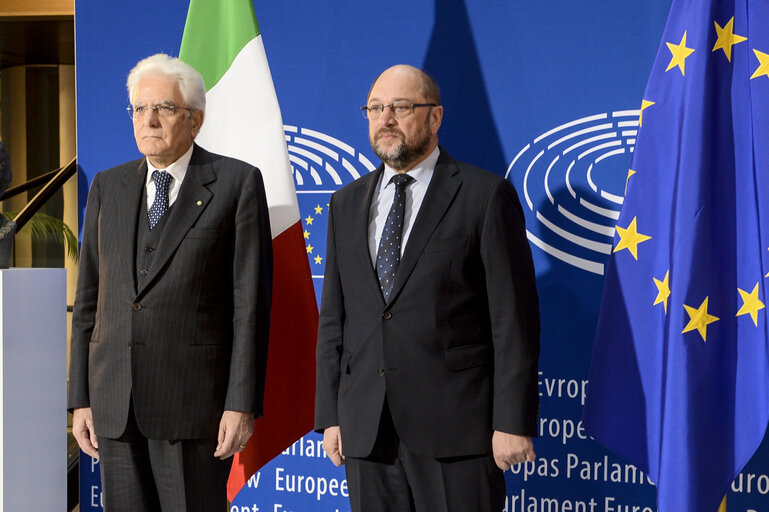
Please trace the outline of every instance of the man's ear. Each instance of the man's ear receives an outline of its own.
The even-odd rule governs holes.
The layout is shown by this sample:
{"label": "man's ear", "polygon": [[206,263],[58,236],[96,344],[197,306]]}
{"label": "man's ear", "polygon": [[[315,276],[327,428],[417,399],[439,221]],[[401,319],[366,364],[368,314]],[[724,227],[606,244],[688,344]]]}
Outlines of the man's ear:
{"label": "man's ear", "polygon": [[431,134],[436,135],[441,125],[442,121],[443,111],[443,107],[439,105],[431,108],[430,113],[430,118]]}
{"label": "man's ear", "polygon": [[200,110],[196,110],[191,113],[192,123],[192,128],[191,133],[193,140],[197,136],[202,126],[204,119],[204,111]]}

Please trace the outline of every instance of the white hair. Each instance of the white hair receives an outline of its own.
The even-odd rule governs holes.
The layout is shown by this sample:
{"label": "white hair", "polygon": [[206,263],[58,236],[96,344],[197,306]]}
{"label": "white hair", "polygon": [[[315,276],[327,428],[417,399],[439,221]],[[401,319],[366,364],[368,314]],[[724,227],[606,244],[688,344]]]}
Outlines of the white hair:
{"label": "white hair", "polygon": [[133,104],[135,89],[141,78],[148,75],[159,75],[168,77],[177,81],[183,98],[188,107],[197,110],[204,111],[206,102],[205,93],[205,83],[200,73],[188,64],[174,57],[164,54],[155,54],[140,61],[129,73],[126,84],[129,96],[129,101]]}

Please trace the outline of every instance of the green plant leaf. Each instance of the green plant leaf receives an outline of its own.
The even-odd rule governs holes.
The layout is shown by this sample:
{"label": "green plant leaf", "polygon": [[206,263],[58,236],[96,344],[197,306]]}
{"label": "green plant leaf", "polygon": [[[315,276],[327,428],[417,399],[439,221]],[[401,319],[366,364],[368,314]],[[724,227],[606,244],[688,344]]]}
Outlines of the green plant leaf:
{"label": "green plant leaf", "polygon": [[[20,232],[22,234],[29,233],[32,238],[38,240],[54,240],[61,245],[65,247],[67,256],[77,261],[78,257],[78,253],[77,238],[66,223],[59,219],[44,213],[38,212],[30,219]],[[2,212],[1,214],[11,221],[18,215],[18,211]]]}

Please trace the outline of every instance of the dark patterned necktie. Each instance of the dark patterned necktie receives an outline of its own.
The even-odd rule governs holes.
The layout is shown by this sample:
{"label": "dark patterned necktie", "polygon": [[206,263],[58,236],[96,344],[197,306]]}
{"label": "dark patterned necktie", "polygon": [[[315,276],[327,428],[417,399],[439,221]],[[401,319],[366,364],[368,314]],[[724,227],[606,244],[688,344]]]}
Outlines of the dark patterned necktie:
{"label": "dark patterned necktie", "polygon": [[149,227],[151,231],[169,208],[169,189],[171,181],[173,178],[168,172],[155,170],[152,175],[156,187],[155,196],[152,206],[148,211]]}
{"label": "dark patterned necktie", "polygon": [[393,287],[396,272],[399,266],[402,242],[401,238],[405,213],[406,193],[405,186],[414,179],[407,174],[397,174],[391,178],[390,182],[396,185],[393,202],[387,217],[380,241],[376,261],[377,272],[383,296],[386,302],[388,300]]}

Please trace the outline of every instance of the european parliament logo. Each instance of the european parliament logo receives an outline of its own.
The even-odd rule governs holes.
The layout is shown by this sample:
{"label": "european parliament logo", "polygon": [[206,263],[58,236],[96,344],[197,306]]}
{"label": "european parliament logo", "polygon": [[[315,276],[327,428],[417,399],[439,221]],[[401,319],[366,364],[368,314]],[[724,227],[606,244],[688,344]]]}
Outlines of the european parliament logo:
{"label": "european parliament logo", "polygon": [[313,130],[296,126],[284,125],[286,139],[290,160],[295,181],[307,253],[314,282],[318,291],[324,274],[327,225],[327,213],[329,198],[336,190],[376,168],[366,156],[351,146],[329,135]]}
{"label": "european parliament logo", "polygon": [[577,119],[558,126],[538,136],[520,150],[507,169],[506,178],[515,182],[527,210],[527,236],[531,243],[552,256],[573,266],[592,273],[603,275],[608,257],[611,252],[616,223],[623,200],[629,165],[638,132],[640,110],[624,110],[597,114]]}

